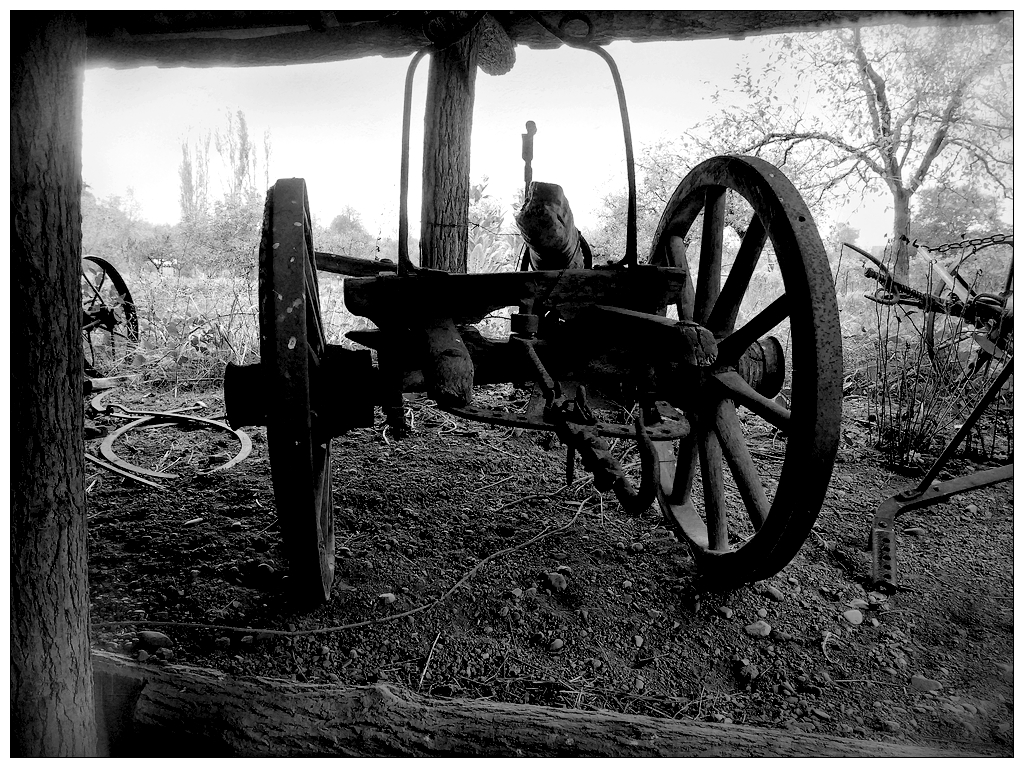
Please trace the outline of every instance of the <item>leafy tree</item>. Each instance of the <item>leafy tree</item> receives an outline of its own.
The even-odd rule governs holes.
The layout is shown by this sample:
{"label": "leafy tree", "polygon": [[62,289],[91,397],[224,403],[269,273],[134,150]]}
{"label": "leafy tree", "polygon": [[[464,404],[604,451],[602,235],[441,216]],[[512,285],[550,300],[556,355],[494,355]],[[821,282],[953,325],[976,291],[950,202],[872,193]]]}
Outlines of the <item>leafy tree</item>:
{"label": "leafy tree", "polygon": [[173,249],[171,228],[152,224],[141,219],[139,203],[135,200],[133,189],[129,188],[124,196],[110,196],[101,200],[97,199],[86,184],[81,196],[83,254],[97,254],[111,261],[121,270],[138,269],[150,264],[158,268],[173,256]]}
{"label": "leafy tree", "polygon": [[[692,141],[682,138],[675,140],[664,140],[640,148],[635,161],[637,181],[637,243],[641,262],[650,245],[657,225],[672,193],[687,171],[702,159]],[[587,231],[583,233],[594,251],[596,263],[622,259],[625,254],[628,191],[624,188],[605,196],[603,203],[600,228],[593,232]]]}
{"label": "leafy tree", "polygon": [[[255,268],[266,190],[269,185],[269,163],[271,145],[269,133],[264,132],[262,154],[251,138],[244,112],[228,113],[225,127],[202,135],[192,143],[181,142],[182,159],[179,168],[179,197],[182,219],[174,234],[175,257],[180,268],[188,270],[227,270],[240,277],[251,277]],[[211,200],[210,184],[215,175],[223,179],[224,191],[220,199]],[[211,144],[218,162],[211,171]]]}
{"label": "leafy tree", "polygon": [[512,272],[518,268],[522,240],[513,226],[510,231],[506,231],[505,222],[505,211],[486,191],[489,179],[485,176],[481,182],[470,186],[468,217],[468,238],[467,271],[471,273],[492,272]]}
{"label": "leafy tree", "polygon": [[924,245],[934,246],[967,239],[1012,232],[1012,226],[1002,221],[1000,196],[978,189],[975,185],[941,186],[935,185],[921,189],[916,198],[914,208],[913,240]]}
{"label": "leafy tree", "polygon": [[1012,199],[1012,29],[1011,19],[996,24],[929,28],[889,26],[784,36],[775,40],[769,65],[755,72],[749,66],[734,79],[744,104],[724,109],[706,128],[714,143],[728,142],[742,153],[770,154],[802,189],[816,189],[819,199],[855,186],[887,189],[893,199],[897,276],[908,275],[912,197],[929,181],[946,188],[969,183],[985,185]]}
{"label": "leafy tree", "polygon": [[191,147],[186,141],[181,144],[182,158],[179,168],[181,223],[186,226],[194,226],[200,224],[209,214],[209,152],[212,134],[208,133]]}

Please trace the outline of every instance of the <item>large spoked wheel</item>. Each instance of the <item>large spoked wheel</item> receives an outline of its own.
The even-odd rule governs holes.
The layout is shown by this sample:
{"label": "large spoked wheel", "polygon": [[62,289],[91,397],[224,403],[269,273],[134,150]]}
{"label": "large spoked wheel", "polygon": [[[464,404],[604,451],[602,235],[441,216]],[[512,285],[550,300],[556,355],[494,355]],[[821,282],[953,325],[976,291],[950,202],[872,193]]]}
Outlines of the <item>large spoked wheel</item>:
{"label": "large spoked wheel", "polygon": [[[725,588],[768,578],[784,568],[795,556],[813,526],[823,502],[837,449],[841,414],[842,355],[837,306],[828,262],[812,217],[796,189],[777,168],[759,158],[723,156],[699,164],[679,185],[666,207],[653,241],[650,263],[687,268],[694,278],[675,304],[679,319],[699,322],[716,336],[719,352],[716,363],[673,403],[685,411],[693,430],[681,441],[656,443],[661,471],[658,499],[667,522],[689,543],[698,567],[710,584]],[[749,386],[740,358],[752,343],[771,334],[780,342],[791,364],[784,374],[791,385],[791,409]],[[753,452],[748,443],[757,435],[774,436],[780,430],[783,437]]]}
{"label": "large spoked wheel", "polygon": [[128,355],[133,345],[139,342],[139,327],[136,308],[126,283],[114,266],[106,260],[92,255],[85,255],[82,260],[81,273],[83,345],[86,373],[91,376],[99,376],[108,371]]}
{"label": "large spoked wheel", "polygon": [[330,438],[318,413],[317,373],[323,361],[326,343],[321,320],[318,285],[305,184],[303,179],[280,179],[268,192],[259,256],[259,308],[261,364],[268,387],[268,440],[276,506],[293,594],[305,601],[320,602],[328,599],[333,578],[335,557],[331,479]]}

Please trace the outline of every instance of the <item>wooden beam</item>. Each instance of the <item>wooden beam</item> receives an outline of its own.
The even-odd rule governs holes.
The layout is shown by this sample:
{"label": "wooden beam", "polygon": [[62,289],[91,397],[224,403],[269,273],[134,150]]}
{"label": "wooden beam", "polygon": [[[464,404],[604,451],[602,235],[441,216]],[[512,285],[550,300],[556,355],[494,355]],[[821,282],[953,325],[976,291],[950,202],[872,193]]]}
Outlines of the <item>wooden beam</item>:
{"label": "wooden beam", "polygon": [[267,678],[234,678],[213,670],[182,666],[156,667],[135,663],[110,653],[94,650],[96,697],[113,756],[249,756],[272,757],[317,756],[383,757],[497,756],[594,757],[953,757],[951,753],[921,747],[733,725],[656,718],[605,711],[562,709],[479,700],[433,699],[384,684],[356,687],[303,684]]}
{"label": "wooden beam", "polygon": [[[116,13],[92,11],[83,13],[89,30],[87,62],[90,67],[133,68],[147,66],[170,67],[267,66],[347,60],[376,55],[394,57],[409,56],[430,44],[422,28],[423,12],[336,12],[337,26],[326,26],[310,20],[310,12],[276,12],[264,21],[257,14],[239,23],[234,13],[152,12]],[[620,39],[638,42],[746,37],[755,35],[813,31],[817,29],[880,24],[993,23],[1007,16],[1008,12],[906,11],[897,13],[873,11],[714,11],[585,11],[594,25],[593,42],[603,45]],[[493,16],[500,22],[514,44],[535,48],[555,48],[561,45],[525,11],[494,11]],[[544,17],[557,24],[559,15],[544,11]],[[17,31],[19,13],[12,13],[12,30]]]}
{"label": "wooden beam", "polygon": [[458,274],[421,270],[410,276],[384,275],[373,278],[348,278],[344,284],[345,303],[350,312],[371,319],[379,328],[398,328],[422,326],[425,318],[442,316],[454,318],[460,324],[475,324],[488,314],[504,307],[515,307],[528,300],[541,299],[548,308],[557,308],[567,320],[583,309],[597,303],[652,313],[673,302],[684,286],[685,270],[643,265],[626,269],[576,270],[502,273]]}

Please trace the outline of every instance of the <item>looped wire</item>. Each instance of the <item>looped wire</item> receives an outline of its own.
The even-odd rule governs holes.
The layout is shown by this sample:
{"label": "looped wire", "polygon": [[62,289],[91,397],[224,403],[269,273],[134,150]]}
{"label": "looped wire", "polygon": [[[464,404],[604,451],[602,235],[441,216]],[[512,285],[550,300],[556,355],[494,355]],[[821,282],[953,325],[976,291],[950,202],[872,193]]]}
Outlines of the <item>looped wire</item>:
{"label": "looped wire", "polygon": [[[621,264],[634,267],[637,263],[637,212],[635,168],[630,125],[624,90],[618,68],[612,57],[602,47],[591,42],[594,32],[594,26],[587,16],[581,12],[571,12],[562,17],[557,28],[552,25],[538,13],[531,13],[531,17],[547,31],[570,47],[588,50],[599,55],[610,68],[618,100],[623,129],[627,168],[628,198],[626,244],[626,254]],[[569,32],[569,25],[574,21],[581,21],[587,25],[587,33],[582,37],[572,36]]]}

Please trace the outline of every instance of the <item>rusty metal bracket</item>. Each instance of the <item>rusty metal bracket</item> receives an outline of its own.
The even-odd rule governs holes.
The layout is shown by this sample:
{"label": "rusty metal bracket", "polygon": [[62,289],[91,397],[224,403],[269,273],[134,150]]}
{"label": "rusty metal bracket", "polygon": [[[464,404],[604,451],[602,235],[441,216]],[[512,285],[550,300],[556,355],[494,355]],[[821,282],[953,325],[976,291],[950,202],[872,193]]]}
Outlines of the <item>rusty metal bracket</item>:
{"label": "rusty metal bracket", "polygon": [[1013,464],[1008,464],[1001,467],[985,470],[933,485],[920,494],[912,490],[901,492],[882,502],[875,511],[872,527],[870,544],[872,553],[872,582],[877,589],[891,592],[897,590],[896,543],[895,519],[908,511],[929,507],[945,501],[954,496],[975,489],[1013,479]]}
{"label": "rusty metal bracket", "polygon": [[595,428],[564,421],[555,429],[556,433],[567,446],[578,452],[585,468],[594,475],[594,486],[600,491],[612,490],[627,514],[640,515],[655,501],[659,479],[657,453],[645,427],[642,412],[638,412],[634,425],[635,434],[641,459],[641,486],[637,491],[625,474],[619,462],[612,456],[609,444],[599,436]]}

